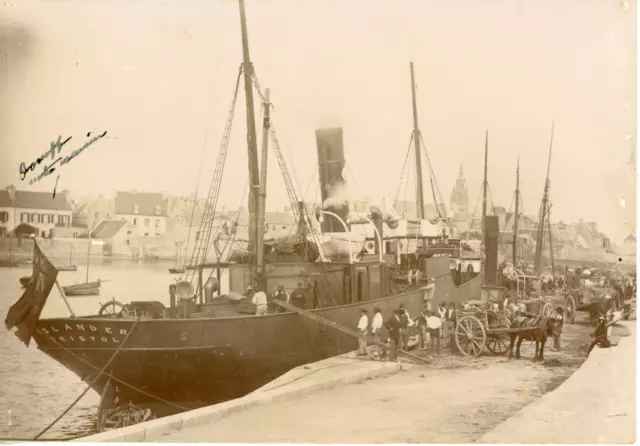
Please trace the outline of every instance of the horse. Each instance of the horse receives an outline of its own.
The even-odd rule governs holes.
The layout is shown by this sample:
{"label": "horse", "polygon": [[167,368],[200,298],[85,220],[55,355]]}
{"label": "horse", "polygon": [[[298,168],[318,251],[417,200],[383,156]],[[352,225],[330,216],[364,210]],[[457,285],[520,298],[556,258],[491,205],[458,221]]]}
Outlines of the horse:
{"label": "horse", "polygon": [[517,337],[516,354],[515,352],[516,359],[520,359],[520,349],[521,345],[524,340],[534,341],[536,346],[535,356],[532,361],[543,360],[543,356],[544,348],[547,338],[553,336],[554,323],[553,319],[540,316],[535,317],[519,316],[512,321],[510,329],[522,329],[522,331],[510,333],[509,359],[513,358],[513,348]]}

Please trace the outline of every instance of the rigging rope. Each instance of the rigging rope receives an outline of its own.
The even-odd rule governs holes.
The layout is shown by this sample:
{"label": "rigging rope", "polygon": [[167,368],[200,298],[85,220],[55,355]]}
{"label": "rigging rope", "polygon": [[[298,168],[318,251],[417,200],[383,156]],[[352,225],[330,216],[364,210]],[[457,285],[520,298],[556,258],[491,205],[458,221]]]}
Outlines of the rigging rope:
{"label": "rigging rope", "polygon": [[121,343],[112,355],[109,360],[102,369],[93,379],[82,393],[69,405],[65,411],[61,414],[52,422],[35,436],[32,440],[37,440],[52,427],[71,410],[84,395],[92,388],[91,386],[100,378],[103,373],[113,361],[133,332],[135,328],[140,320],[139,316]]}
{"label": "rigging rope", "polygon": [[[422,143],[421,147],[425,155],[427,163],[429,170],[430,179],[432,180],[432,192],[436,195],[438,202],[445,203],[439,189],[439,187],[436,176],[435,177],[435,172],[431,163],[430,158],[426,149],[426,145],[423,139],[421,132],[419,130],[419,136]],[[438,203],[434,203],[437,212],[439,217],[441,215],[440,211],[440,207]]]}
{"label": "rigging rope", "polygon": [[[113,380],[122,385],[140,393],[146,396],[154,399],[163,403],[174,407],[180,410],[185,411],[190,410],[186,408],[177,404],[154,395],[130,384],[116,377],[112,373],[103,372],[102,374],[109,377]],[[65,347],[52,338],[50,338],[59,348],[65,351],[73,356],[85,364],[89,367],[97,371],[101,371],[101,369],[77,354],[72,350]]]}
{"label": "rigging rope", "polygon": [[401,172],[398,184],[392,205],[395,209],[395,203],[398,201],[403,182],[404,177],[409,160],[409,156],[411,152],[413,140],[413,132],[411,132],[411,136],[409,142],[406,152],[405,158]]}

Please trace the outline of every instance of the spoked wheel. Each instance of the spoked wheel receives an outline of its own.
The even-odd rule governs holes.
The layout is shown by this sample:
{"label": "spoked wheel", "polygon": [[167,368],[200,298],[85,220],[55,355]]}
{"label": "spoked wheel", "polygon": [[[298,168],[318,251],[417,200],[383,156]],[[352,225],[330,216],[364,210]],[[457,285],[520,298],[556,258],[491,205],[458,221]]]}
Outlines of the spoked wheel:
{"label": "spoked wheel", "polygon": [[565,305],[566,315],[565,319],[568,324],[574,324],[576,315],[576,302],[574,297],[570,294],[565,297]]}
{"label": "spoked wheel", "polygon": [[546,318],[548,318],[552,316],[553,314],[553,307],[552,303],[548,302],[546,302],[543,307],[542,310],[542,316]]}
{"label": "spoked wheel", "polygon": [[487,341],[487,347],[489,351],[496,355],[503,355],[508,352],[509,347],[510,343],[510,338],[508,334],[499,334],[495,335],[489,335]]}
{"label": "spoked wheel", "polygon": [[126,307],[121,303],[117,301],[113,300],[101,305],[98,315],[110,318],[121,318],[128,315]]}
{"label": "spoked wheel", "polygon": [[486,345],[487,337],[484,327],[478,318],[474,316],[468,315],[460,318],[456,324],[455,335],[455,342],[459,352],[466,356],[476,357],[480,355]]}

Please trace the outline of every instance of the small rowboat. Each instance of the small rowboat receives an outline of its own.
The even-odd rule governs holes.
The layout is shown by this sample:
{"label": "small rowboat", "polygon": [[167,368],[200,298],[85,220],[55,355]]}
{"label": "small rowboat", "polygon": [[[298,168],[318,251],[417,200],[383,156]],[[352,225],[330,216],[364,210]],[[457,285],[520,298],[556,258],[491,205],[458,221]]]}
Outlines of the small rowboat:
{"label": "small rowboat", "polygon": [[66,266],[61,266],[55,268],[59,271],[77,271],[77,266],[75,265],[70,265]]}
{"label": "small rowboat", "polygon": [[186,268],[182,268],[172,267],[174,268],[169,268],[169,272],[172,274],[179,274],[184,273],[185,269]]}
{"label": "small rowboat", "polygon": [[101,281],[99,280],[94,282],[90,282],[65,286],[63,288],[65,295],[70,296],[80,296],[95,295],[99,295],[100,291]]}

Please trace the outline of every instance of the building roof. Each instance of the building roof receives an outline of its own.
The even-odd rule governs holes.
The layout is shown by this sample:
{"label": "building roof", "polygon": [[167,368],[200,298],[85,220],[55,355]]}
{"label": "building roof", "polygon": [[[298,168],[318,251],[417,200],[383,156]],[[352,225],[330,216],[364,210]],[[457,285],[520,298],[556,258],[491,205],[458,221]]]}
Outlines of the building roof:
{"label": "building roof", "polygon": [[[63,193],[56,194],[54,199],[52,192],[23,191],[15,190],[15,207],[18,209],[37,209],[63,211],[72,211],[71,206],[66,197]],[[5,189],[0,191],[0,207],[13,207],[13,203],[8,191]]]}
{"label": "building roof", "polygon": [[[124,214],[129,215],[134,214],[146,216],[167,216],[166,202],[162,194],[150,192],[117,192],[115,199],[115,209],[116,215],[120,215]],[[136,205],[137,207],[137,212],[133,212]]]}
{"label": "building roof", "polygon": [[111,238],[117,234],[127,223],[127,220],[104,220],[94,229],[91,235],[92,238],[106,239]]}

